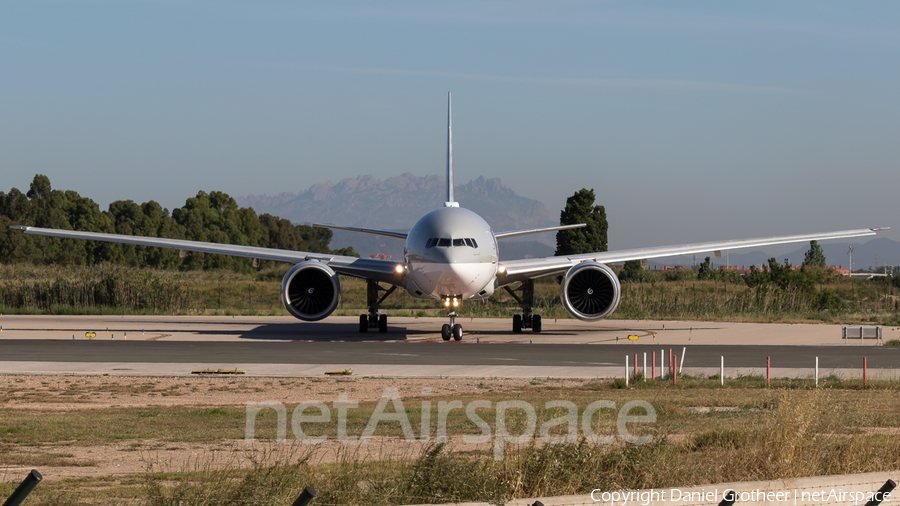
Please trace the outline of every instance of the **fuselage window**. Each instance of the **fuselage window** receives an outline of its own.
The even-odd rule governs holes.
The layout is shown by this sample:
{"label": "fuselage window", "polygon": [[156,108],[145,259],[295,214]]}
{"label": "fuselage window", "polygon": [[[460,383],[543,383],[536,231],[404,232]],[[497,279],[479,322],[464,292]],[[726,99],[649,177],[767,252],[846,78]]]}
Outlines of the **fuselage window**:
{"label": "fuselage window", "polygon": [[455,247],[459,247],[466,246],[465,241],[464,239],[453,239],[453,246]]}
{"label": "fuselage window", "polygon": [[450,247],[451,245],[451,240],[448,238],[439,238],[437,246],[442,247]]}

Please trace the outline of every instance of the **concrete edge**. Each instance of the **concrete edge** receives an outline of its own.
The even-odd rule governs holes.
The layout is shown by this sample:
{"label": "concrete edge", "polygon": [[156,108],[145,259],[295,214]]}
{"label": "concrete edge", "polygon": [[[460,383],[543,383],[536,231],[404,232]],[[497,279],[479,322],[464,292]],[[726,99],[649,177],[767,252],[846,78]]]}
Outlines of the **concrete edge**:
{"label": "concrete edge", "polygon": [[[885,472],[812,477],[765,481],[728,483],[643,490],[593,491],[596,500],[592,499],[591,494],[517,499],[507,502],[505,506],[531,506],[538,500],[545,506],[645,506],[649,504],[672,506],[695,506],[718,505],[727,491],[732,490],[740,495],[736,505],[811,506],[864,504],[889,479],[896,481],[900,475],[900,470]],[[469,502],[465,503],[449,503],[441,506],[497,506],[488,502]],[[893,493],[884,503],[889,504],[894,497]],[[614,499],[613,494],[620,494]]]}

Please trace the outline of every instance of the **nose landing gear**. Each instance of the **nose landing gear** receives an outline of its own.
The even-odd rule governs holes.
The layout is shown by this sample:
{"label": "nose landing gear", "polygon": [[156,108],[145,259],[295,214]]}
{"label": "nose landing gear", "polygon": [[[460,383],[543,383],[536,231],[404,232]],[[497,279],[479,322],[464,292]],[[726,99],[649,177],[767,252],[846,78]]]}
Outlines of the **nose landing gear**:
{"label": "nose landing gear", "polygon": [[463,329],[461,325],[455,323],[456,315],[455,308],[459,306],[460,298],[447,296],[443,300],[444,305],[451,308],[448,314],[450,320],[450,324],[443,324],[441,331],[441,336],[444,341],[449,341],[451,338],[456,341],[461,341],[463,334]]}
{"label": "nose landing gear", "polygon": [[455,317],[458,315],[452,310],[448,315],[450,319],[450,324],[443,324],[441,331],[441,336],[444,341],[448,341],[452,338],[456,341],[461,341],[463,334],[463,327],[459,324],[455,324]]}

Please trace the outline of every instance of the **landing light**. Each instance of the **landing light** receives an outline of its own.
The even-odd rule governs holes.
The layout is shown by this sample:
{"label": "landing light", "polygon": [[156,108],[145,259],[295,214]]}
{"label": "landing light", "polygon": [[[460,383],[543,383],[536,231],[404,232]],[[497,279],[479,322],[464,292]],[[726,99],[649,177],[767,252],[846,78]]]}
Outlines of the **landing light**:
{"label": "landing light", "polygon": [[395,270],[398,274],[402,274],[404,271],[404,266],[400,264],[398,264],[397,266],[396,264]]}
{"label": "landing light", "polygon": [[454,297],[452,302],[454,307],[458,307],[459,305],[459,301],[458,299]]}
{"label": "landing light", "polygon": [[444,303],[445,307],[449,307],[451,302],[449,298],[448,298],[444,300]]}
{"label": "landing light", "polygon": [[498,273],[503,274],[507,271],[506,270],[505,266],[501,265],[498,268]]}

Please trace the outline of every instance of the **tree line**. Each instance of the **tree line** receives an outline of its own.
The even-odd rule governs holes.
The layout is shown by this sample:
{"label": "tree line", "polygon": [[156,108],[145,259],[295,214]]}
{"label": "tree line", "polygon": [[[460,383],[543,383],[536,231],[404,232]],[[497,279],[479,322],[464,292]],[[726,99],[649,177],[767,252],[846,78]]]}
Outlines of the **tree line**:
{"label": "tree line", "polygon": [[0,263],[29,262],[38,265],[91,265],[101,263],[169,269],[228,269],[244,273],[252,269],[252,259],[187,251],[182,257],[178,250],[94,241],[56,238],[26,234],[8,227],[16,225],[231,244],[300,251],[358,256],[351,247],[332,251],[329,244],[333,234],[331,230],[303,225],[294,225],[288,220],[267,214],[257,215],[253,208],[239,207],[230,195],[217,191],[201,191],[171,212],[153,200],[140,204],[127,200],[118,200],[110,204],[108,210],[102,211],[96,202],[73,191],[52,189],[48,176],[36,174],[25,194],[13,187],[8,193],[0,191]]}

